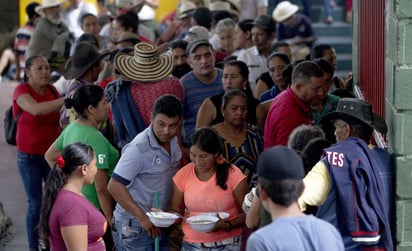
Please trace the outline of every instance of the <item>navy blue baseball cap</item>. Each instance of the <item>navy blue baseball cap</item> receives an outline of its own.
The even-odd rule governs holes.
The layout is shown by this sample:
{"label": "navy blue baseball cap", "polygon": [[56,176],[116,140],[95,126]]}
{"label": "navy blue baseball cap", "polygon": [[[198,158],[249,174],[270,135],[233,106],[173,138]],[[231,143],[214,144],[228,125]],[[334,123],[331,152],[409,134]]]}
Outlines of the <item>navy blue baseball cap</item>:
{"label": "navy blue baseball cap", "polygon": [[260,154],[257,164],[257,169],[258,177],[266,179],[270,181],[275,180],[283,180],[287,179],[298,180],[303,179],[304,175],[305,175],[304,170],[303,162],[300,156],[296,152],[289,148],[285,146],[275,146],[265,150],[264,152]]}

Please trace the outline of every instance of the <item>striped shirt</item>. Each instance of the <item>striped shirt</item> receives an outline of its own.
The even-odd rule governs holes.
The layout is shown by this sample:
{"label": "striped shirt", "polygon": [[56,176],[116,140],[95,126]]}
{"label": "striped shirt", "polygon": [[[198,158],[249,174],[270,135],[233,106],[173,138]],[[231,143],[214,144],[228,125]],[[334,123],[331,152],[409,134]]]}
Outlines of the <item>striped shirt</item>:
{"label": "striped shirt", "polygon": [[183,114],[183,142],[187,144],[189,137],[193,132],[195,128],[197,114],[199,109],[201,105],[205,99],[212,96],[217,95],[223,92],[222,81],[222,75],[223,73],[221,69],[217,69],[217,76],[215,80],[211,84],[207,84],[203,83],[196,77],[192,71],[183,76],[180,80],[183,86],[184,91]]}
{"label": "striped shirt", "polygon": [[25,25],[18,29],[17,33],[15,38],[13,47],[14,51],[18,53],[20,67],[20,77],[23,77],[25,63],[25,59],[24,55],[28,47],[29,43],[31,37],[35,27],[33,23],[34,22],[27,22]]}

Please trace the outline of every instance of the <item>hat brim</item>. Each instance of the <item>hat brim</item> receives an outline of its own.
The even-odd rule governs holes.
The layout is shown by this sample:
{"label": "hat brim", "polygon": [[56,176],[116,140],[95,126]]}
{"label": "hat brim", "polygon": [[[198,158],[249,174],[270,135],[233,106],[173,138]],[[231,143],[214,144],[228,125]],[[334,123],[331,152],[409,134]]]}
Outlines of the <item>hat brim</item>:
{"label": "hat brim", "polygon": [[35,8],[35,12],[39,14],[40,16],[44,17],[44,13],[43,10],[47,8],[49,8],[56,7],[61,5],[61,3],[58,3],[58,4],[46,6],[41,6],[43,5],[38,6]]}
{"label": "hat brim", "polygon": [[380,133],[385,134],[387,133],[387,127],[386,123],[383,118],[382,118],[378,115],[374,113],[373,114],[373,121],[371,122],[367,122],[360,119],[347,113],[339,112],[334,111],[327,114],[323,117],[320,120],[320,124],[326,124],[334,120],[339,119],[343,120],[344,121],[350,120],[354,120],[359,122],[374,129]]}
{"label": "hat brim", "polygon": [[275,21],[280,23],[283,22],[296,13],[299,9],[299,7],[295,5],[291,5],[289,11],[286,13],[282,15],[275,15],[275,12],[273,16],[273,17],[275,20]]}
{"label": "hat brim", "polygon": [[159,81],[171,75],[174,68],[174,57],[172,51],[168,50],[160,55],[155,59],[150,62],[142,63],[137,62],[134,57],[127,54],[121,53],[116,56],[114,61],[117,68],[121,74],[132,80],[140,81],[145,82],[154,82]]}
{"label": "hat brim", "polygon": [[90,60],[87,64],[80,68],[75,67],[71,58],[69,58],[66,62],[63,67],[63,75],[65,79],[69,80],[78,78],[84,75],[87,70],[98,61],[111,53],[108,51],[102,51],[104,52],[99,52],[100,55],[93,60]]}
{"label": "hat brim", "polygon": [[187,18],[192,16],[195,11],[195,9],[191,9],[193,10],[188,10],[183,12],[178,15],[178,19],[182,19]]}

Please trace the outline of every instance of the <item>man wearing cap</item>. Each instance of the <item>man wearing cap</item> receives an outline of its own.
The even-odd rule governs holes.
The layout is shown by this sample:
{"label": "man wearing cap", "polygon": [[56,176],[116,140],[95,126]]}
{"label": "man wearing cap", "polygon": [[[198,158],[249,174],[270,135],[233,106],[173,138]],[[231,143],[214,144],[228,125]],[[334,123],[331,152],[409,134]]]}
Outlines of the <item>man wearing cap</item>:
{"label": "man wearing cap", "polygon": [[266,15],[261,15],[254,20],[252,29],[251,33],[254,46],[240,52],[237,59],[243,61],[248,65],[249,71],[249,84],[253,92],[256,85],[257,80],[261,74],[268,71],[267,64],[267,59],[270,53],[271,45],[275,38],[276,32],[276,24],[274,20],[270,16]]}
{"label": "man wearing cap", "polygon": [[42,5],[35,8],[36,12],[42,16],[37,21],[25,55],[26,59],[32,56],[43,56],[48,59],[52,67],[58,67],[68,54],[72,40],[73,40],[72,36],[67,27],[61,20],[60,1],[56,0],[43,0]]}
{"label": "man wearing cap", "polygon": [[283,1],[277,5],[272,14],[273,17],[278,24],[277,33],[277,41],[285,41],[293,47],[294,47],[295,60],[304,59],[306,55],[298,56],[298,51],[305,51],[301,47],[306,46],[305,50],[308,54],[313,43],[317,38],[316,38],[310,19],[304,15],[298,13],[298,6],[293,4],[288,1]]}
{"label": "man wearing cap", "polygon": [[187,52],[188,56],[187,61],[193,70],[183,76],[180,80],[183,86],[184,91],[183,114],[183,143],[187,143],[190,136],[195,128],[197,114],[200,107],[204,100],[208,97],[223,93],[222,80],[222,70],[215,67],[215,53],[211,44],[206,40],[202,39],[200,40],[195,40],[188,45]]}
{"label": "man wearing cap", "polygon": [[29,42],[35,27],[34,24],[37,19],[40,15],[34,9],[41,4],[36,2],[32,2],[27,5],[25,10],[28,18],[29,19],[25,25],[18,29],[15,39],[13,47],[15,55],[16,69],[16,80],[19,81],[23,78],[25,61],[25,57],[24,56],[29,44]]}
{"label": "man wearing cap", "polygon": [[167,233],[154,226],[146,214],[153,208],[159,208],[167,212],[172,195],[172,178],[178,170],[182,155],[177,138],[180,128],[182,109],[180,101],[174,95],[165,95],[160,97],[154,102],[150,126],[140,133],[128,144],[123,148],[121,157],[116,166],[108,186],[110,192],[117,202],[113,222],[113,236],[117,250],[127,251],[150,250],[155,250],[155,236],[161,236],[158,250],[169,251]]}
{"label": "man wearing cap", "polygon": [[259,197],[264,207],[270,214],[273,222],[251,234],[247,242],[247,251],[254,251],[269,250],[273,251],[294,250],[317,251],[330,251],[328,250],[340,251],[344,250],[342,239],[335,227],[329,223],[311,215],[309,216],[302,213],[299,209],[297,200],[304,190],[304,185],[302,180],[304,176],[304,169],[302,161],[299,155],[294,151],[284,146],[275,146],[264,151],[259,157],[257,165],[257,171],[259,179],[258,190]]}
{"label": "man wearing cap", "polygon": [[352,98],[346,98],[339,101],[336,111],[328,113],[325,117],[321,119],[321,124],[334,122],[336,139],[338,143],[324,150],[324,156],[313,168],[304,179],[305,189],[299,200],[300,209],[305,211],[306,205],[318,206],[317,216],[326,220],[338,228],[343,238],[346,250],[393,250],[388,209],[389,203],[387,195],[391,193],[391,183],[386,177],[378,177],[383,174],[387,176],[389,166],[385,166],[378,155],[367,147],[374,129],[381,133],[386,133],[387,129],[384,120],[372,112],[371,105],[364,101]]}
{"label": "man wearing cap", "polygon": [[283,91],[274,98],[270,106],[266,119],[264,130],[264,148],[277,145],[287,145],[288,139],[291,132],[300,125],[305,124],[313,124],[313,117],[310,105],[318,103],[319,99],[323,98],[324,94],[323,88],[325,80],[324,79],[324,74],[320,67],[314,63],[309,61],[305,61],[295,66],[292,73],[292,85]]}

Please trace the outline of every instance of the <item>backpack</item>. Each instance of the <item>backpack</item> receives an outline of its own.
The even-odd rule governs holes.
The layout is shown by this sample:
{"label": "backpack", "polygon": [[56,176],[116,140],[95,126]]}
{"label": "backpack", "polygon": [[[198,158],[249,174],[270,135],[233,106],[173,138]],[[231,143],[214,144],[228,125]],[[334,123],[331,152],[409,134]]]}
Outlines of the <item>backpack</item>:
{"label": "backpack", "polygon": [[[15,118],[13,115],[12,106],[11,106],[6,110],[4,118],[4,134],[6,142],[11,145],[16,145],[17,122],[22,112],[20,108]],[[49,86],[47,86],[56,98],[60,97],[55,93],[55,91]]]}
{"label": "backpack", "polygon": [[16,145],[16,138],[17,126],[17,122],[20,116],[22,111],[20,109],[19,111],[16,117],[16,119],[13,115],[12,106],[11,106],[6,110],[4,118],[4,135],[7,143],[11,145]]}

